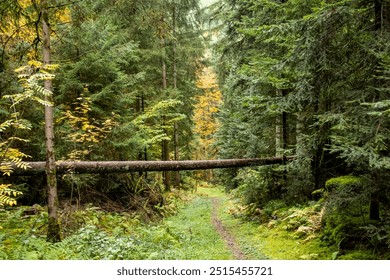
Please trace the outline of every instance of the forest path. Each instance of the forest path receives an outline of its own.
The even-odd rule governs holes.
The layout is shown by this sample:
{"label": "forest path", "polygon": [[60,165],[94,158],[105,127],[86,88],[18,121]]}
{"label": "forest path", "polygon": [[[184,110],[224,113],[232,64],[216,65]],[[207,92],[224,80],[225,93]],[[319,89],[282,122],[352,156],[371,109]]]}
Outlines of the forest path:
{"label": "forest path", "polygon": [[212,211],[211,220],[214,227],[221,237],[225,242],[227,246],[231,251],[233,255],[236,260],[243,260],[247,259],[247,257],[238,244],[235,239],[231,234],[225,227],[220,219],[219,220],[218,213],[221,199],[216,197],[212,197],[211,199],[212,203]]}
{"label": "forest path", "polygon": [[194,196],[184,207],[179,210],[177,214],[164,219],[162,227],[167,229],[167,233],[179,241],[175,246],[175,256],[177,259],[210,260],[240,260],[249,259],[257,256],[250,256],[245,253],[240,246],[251,246],[247,243],[240,243],[236,236],[238,227],[231,227],[231,223],[229,225],[225,223],[230,221],[227,211],[228,199],[225,193],[218,188],[207,187],[209,188],[198,187]]}

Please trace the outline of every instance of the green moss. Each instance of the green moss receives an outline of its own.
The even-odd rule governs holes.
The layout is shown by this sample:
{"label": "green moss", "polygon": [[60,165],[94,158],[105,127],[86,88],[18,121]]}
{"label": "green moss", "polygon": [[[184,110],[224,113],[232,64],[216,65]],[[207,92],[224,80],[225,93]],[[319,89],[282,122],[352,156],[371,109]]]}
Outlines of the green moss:
{"label": "green moss", "polygon": [[305,207],[282,208],[273,212],[278,215],[277,220],[270,220],[268,223],[260,224],[256,222],[236,218],[229,214],[229,208],[233,207],[233,203],[229,200],[225,199],[220,210],[220,217],[223,222],[229,231],[235,235],[237,240],[242,248],[249,258],[254,259],[304,260],[313,259],[321,259],[326,260],[332,258],[332,254],[338,249],[333,246],[327,246],[322,243],[318,234],[314,234],[295,231],[302,225],[307,225],[308,216],[309,212],[312,216],[318,209],[317,205],[312,205]]}
{"label": "green moss", "polygon": [[342,255],[337,259],[344,260],[374,260],[378,258],[373,254],[371,252],[365,251],[354,251],[356,252],[351,252],[344,255]]}
{"label": "green moss", "polygon": [[335,189],[348,186],[362,186],[368,183],[368,182],[367,178],[349,175],[348,176],[344,176],[332,178],[327,181],[326,182],[325,186],[327,190]]}
{"label": "green moss", "polygon": [[61,240],[61,229],[59,224],[58,219],[52,218],[54,217],[49,217],[48,220],[48,224],[47,241],[48,241],[53,243],[62,241]]}

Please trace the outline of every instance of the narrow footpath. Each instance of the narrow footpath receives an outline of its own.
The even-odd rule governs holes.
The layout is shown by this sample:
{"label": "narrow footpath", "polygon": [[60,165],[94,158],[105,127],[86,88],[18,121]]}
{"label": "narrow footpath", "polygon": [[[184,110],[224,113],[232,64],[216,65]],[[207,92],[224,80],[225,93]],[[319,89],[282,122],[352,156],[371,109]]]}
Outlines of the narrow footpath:
{"label": "narrow footpath", "polygon": [[222,222],[218,217],[218,212],[220,204],[220,199],[216,197],[211,197],[212,203],[212,213],[211,220],[214,227],[226,244],[231,251],[235,259],[240,260],[244,260],[248,258],[246,256],[237,243],[234,237],[227,231]]}
{"label": "narrow footpath", "polygon": [[240,247],[233,233],[227,227],[224,223],[221,214],[224,213],[225,201],[226,196],[223,192],[216,188],[199,188],[195,197],[175,215],[165,219],[163,227],[167,229],[166,233],[178,241],[175,246],[175,258],[180,259],[205,260],[244,260],[249,258]]}

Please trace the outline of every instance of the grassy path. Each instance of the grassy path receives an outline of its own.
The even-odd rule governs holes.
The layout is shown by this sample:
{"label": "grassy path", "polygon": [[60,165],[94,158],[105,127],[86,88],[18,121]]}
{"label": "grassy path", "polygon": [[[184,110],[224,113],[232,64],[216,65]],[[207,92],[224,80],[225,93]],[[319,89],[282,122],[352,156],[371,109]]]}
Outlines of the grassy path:
{"label": "grassy path", "polygon": [[[277,221],[272,221],[268,223],[262,224],[235,217],[229,213],[229,209],[234,208],[234,201],[230,200],[226,195],[216,189],[201,189],[200,192],[206,192],[210,197],[217,196],[219,201],[218,217],[226,230],[233,236],[236,244],[245,255],[247,259],[254,259],[258,260],[265,259],[292,260],[323,259],[332,259],[332,253],[338,248],[331,248],[322,244],[319,238],[309,238],[297,235],[296,231],[286,230],[289,223],[295,222],[294,218],[289,219],[285,218],[281,218]],[[286,210],[289,216],[293,216],[291,211]]]}
{"label": "grassy path", "polygon": [[196,197],[190,204],[185,207],[176,215],[165,220],[164,225],[168,227],[171,234],[181,236],[180,241],[176,249],[178,259],[209,260],[222,260],[235,259],[231,251],[226,245],[224,241],[211,223],[213,208],[211,199],[207,197]]}
{"label": "grassy path", "polygon": [[251,223],[246,222],[236,218],[229,214],[228,210],[231,205],[231,202],[226,194],[218,188],[198,188],[198,194],[205,196],[214,201],[213,216],[221,226],[223,228],[220,234],[230,250],[233,253],[234,259],[269,259],[263,252],[263,241],[255,234],[257,226]]}
{"label": "grassy path", "polygon": [[229,229],[225,226],[230,215],[227,214],[227,204],[228,200],[225,194],[216,188],[198,188],[197,197],[176,215],[165,220],[164,224],[170,227],[170,231],[174,234],[183,236],[183,234],[191,236],[185,242],[181,242],[177,249],[180,253],[180,259],[214,259],[218,260],[235,259],[265,259],[264,255],[251,252],[251,246],[245,245],[246,253],[242,248],[246,241],[238,243],[232,229],[232,221],[238,223],[236,219],[230,220]]}
{"label": "grassy path", "polygon": [[[271,259],[295,260],[304,259],[330,259],[334,249],[323,246],[318,238],[310,239],[298,236],[295,231],[286,231],[286,226],[295,221],[293,218],[281,218],[277,221],[261,224],[235,217],[229,213],[229,209],[234,208],[234,202],[222,191],[217,188],[198,188],[195,198],[184,207],[175,215],[165,219],[159,227],[172,239],[178,240],[170,248],[170,253],[158,250],[156,257],[166,259],[199,260],[223,260],[246,259],[258,260]],[[161,244],[166,244],[168,239],[164,237]],[[286,212],[292,217],[291,212]]]}
{"label": "grassy path", "polygon": [[240,260],[248,259],[247,258],[245,254],[237,243],[235,239],[225,227],[219,217],[220,199],[216,198],[212,198],[212,206],[213,204],[212,216],[211,220],[214,227],[216,229],[220,236],[225,242],[227,246],[231,251],[235,259]]}

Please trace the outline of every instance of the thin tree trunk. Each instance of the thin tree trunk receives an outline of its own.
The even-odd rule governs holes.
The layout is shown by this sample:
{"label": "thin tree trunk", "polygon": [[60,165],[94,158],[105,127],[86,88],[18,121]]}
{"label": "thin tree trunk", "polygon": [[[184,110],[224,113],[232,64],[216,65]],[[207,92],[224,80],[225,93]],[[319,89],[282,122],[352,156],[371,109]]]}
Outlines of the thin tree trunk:
{"label": "thin tree trunk", "polygon": [[[283,150],[282,154],[283,158],[283,165],[287,164],[286,163],[286,153],[288,141],[288,127],[287,116],[287,112],[283,111],[282,114],[282,146]],[[283,181],[280,191],[280,193],[282,188],[287,186],[287,171],[285,168],[283,171]],[[288,94],[286,89],[282,89],[282,94],[283,100],[287,95]]]}
{"label": "thin tree trunk", "polygon": [[[287,116],[287,112],[283,111],[282,116],[282,145],[283,151],[282,155],[284,156],[287,149],[288,139],[288,127]],[[282,89],[282,96],[283,98],[287,96],[287,94],[288,94],[286,89]]]}
{"label": "thin tree trunk", "polygon": [[[169,155],[170,155],[169,145],[169,141],[167,140],[163,140],[162,145],[162,160],[165,161],[169,161],[170,159]],[[163,174],[163,180],[165,188],[166,191],[170,191],[171,187],[171,181],[170,172],[168,171],[164,171]],[[165,119],[162,121],[165,122]],[[165,132],[167,133],[166,129]]]}
{"label": "thin tree trunk", "polygon": [[176,7],[174,3],[173,10],[173,50],[173,87],[176,91],[177,87],[177,66],[176,61],[177,57],[177,52],[176,31]]}
{"label": "thin tree trunk", "polygon": [[374,24],[374,30],[377,31],[382,31],[383,27],[383,5],[382,0],[376,0],[374,6],[375,19]]}
{"label": "thin tree trunk", "polygon": [[[162,33],[161,40],[161,47],[163,55],[162,60],[162,83],[163,89],[166,93],[167,87],[167,69],[165,61],[165,38],[163,34]],[[162,160],[164,161],[168,161],[170,160],[169,156],[170,152],[169,147],[169,141],[167,140],[163,140],[162,143]],[[165,188],[166,191],[170,191],[171,185],[171,181],[170,174],[168,171],[164,171],[163,174],[163,181]],[[164,127],[166,126],[165,121],[165,117],[162,117],[162,124]],[[167,130],[168,129],[164,128],[165,135],[169,135]]]}
{"label": "thin tree trunk", "polygon": [[162,82],[163,90],[165,91],[167,88],[167,69],[165,61],[165,37],[162,37],[161,40],[161,45],[163,57],[162,58]]}
{"label": "thin tree trunk", "polygon": [[369,216],[370,220],[380,221],[380,209],[379,198],[378,194],[372,194],[371,197],[369,212]]}
{"label": "thin tree trunk", "polygon": [[297,117],[296,128],[296,149],[295,153],[299,159],[300,158],[306,157],[306,154],[304,148],[304,139],[303,135],[304,131],[304,117],[302,113],[298,113]]}
{"label": "thin tree trunk", "polygon": [[[176,32],[176,6],[174,3],[173,8],[173,86],[174,90],[177,90],[177,65],[176,61],[177,57],[177,53]],[[177,122],[175,122],[174,127],[174,160],[177,161],[180,159],[179,156],[179,127]],[[175,187],[179,187],[180,185],[180,175],[179,171],[175,171],[174,174],[174,183]]]}
{"label": "thin tree trunk", "polygon": [[[136,111],[139,112],[140,115],[144,113],[144,95],[142,92],[140,96],[138,96],[136,104]],[[138,156],[138,160],[147,160],[147,149],[146,147],[139,151]],[[147,178],[147,173],[140,171],[139,174],[139,176],[144,176],[144,178]]]}
{"label": "thin tree trunk", "polygon": [[[282,156],[283,154],[283,131],[284,133],[283,126],[283,116],[277,116],[275,122],[275,156]],[[281,93],[278,89],[277,92],[276,92],[279,98],[281,95]]]}
{"label": "thin tree trunk", "polygon": [[[174,127],[174,160],[176,161],[180,160],[179,153],[179,139],[178,126],[177,122],[175,122]],[[175,171],[174,174],[174,183],[175,187],[179,187],[180,185],[180,175],[179,171]]]}
{"label": "thin tree trunk", "polygon": [[[46,167],[47,185],[48,207],[48,223],[47,240],[51,242],[56,242],[61,241],[59,221],[58,220],[58,202],[57,191],[56,168],[54,145],[54,133],[53,110],[53,106],[45,106],[45,126],[46,148]],[[49,16],[47,6],[47,1],[44,0],[41,2],[42,6],[41,14],[42,18],[43,44],[43,64],[51,64],[51,56],[50,33]],[[52,91],[52,80],[45,80],[44,87],[47,90]],[[46,100],[52,102],[51,96],[45,96]]]}
{"label": "thin tree trunk", "polygon": [[282,128],[281,119],[279,116],[276,118],[275,133],[275,156],[277,156],[277,157],[282,155],[281,150],[282,152],[282,140],[281,142],[282,136]]}

